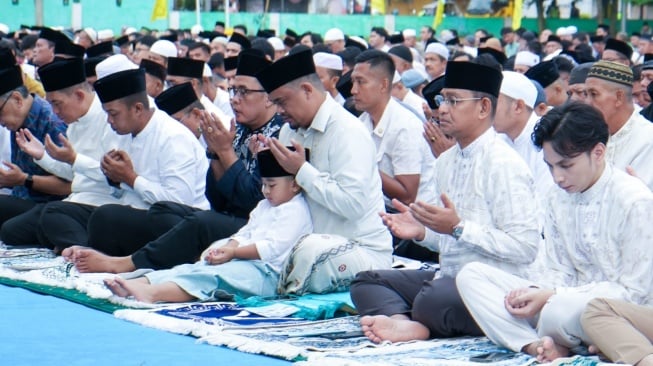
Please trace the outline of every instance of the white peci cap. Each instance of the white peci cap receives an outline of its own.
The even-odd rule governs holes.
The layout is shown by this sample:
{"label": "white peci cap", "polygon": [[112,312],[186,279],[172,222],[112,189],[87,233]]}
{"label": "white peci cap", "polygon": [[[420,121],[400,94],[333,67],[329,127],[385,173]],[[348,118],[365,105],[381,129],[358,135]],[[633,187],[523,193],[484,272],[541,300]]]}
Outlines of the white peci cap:
{"label": "white peci cap", "polygon": [[158,40],[152,44],[151,49],[150,47],[150,52],[166,57],[178,57],[178,52],[177,48],[173,42],[166,40]]}
{"label": "white peci cap", "polygon": [[330,41],[343,40],[345,39],[343,31],[337,28],[331,28],[325,33],[324,40],[325,42]]}
{"label": "white peci cap", "polygon": [[343,70],[343,62],[341,57],[334,54],[323,52],[318,52],[313,55],[313,60],[316,67],[322,67],[327,69],[338,70]]}
{"label": "white peci cap", "polygon": [[503,77],[500,89],[500,93],[516,100],[522,99],[525,104],[531,108],[535,107],[537,96],[537,90],[534,84],[524,75],[513,71],[502,71]]}
{"label": "white peci cap", "polygon": [[96,72],[98,80],[106,76],[122,71],[134,69],[138,69],[139,67],[128,59],[125,55],[121,54],[117,54],[109,57],[96,65]]}

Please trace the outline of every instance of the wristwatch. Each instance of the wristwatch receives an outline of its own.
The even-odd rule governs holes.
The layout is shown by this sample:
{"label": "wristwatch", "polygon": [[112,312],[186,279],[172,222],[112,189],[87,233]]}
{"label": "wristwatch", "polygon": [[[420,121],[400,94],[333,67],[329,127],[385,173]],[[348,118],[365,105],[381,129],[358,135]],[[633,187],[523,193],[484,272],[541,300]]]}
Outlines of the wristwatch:
{"label": "wristwatch", "polygon": [[32,174],[28,174],[23,184],[26,188],[31,189],[33,188],[33,176]]}
{"label": "wristwatch", "polygon": [[215,160],[219,160],[219,156],[215,153],[211,151],[207,148],[206,151],[206,156],[208,159]]}
{"label": "wristwatch", "polygon": [[463,233],[464,227],[464,222],[462,219],[458,224],[453,227],[453,230],[451,235],[457,240],[459,240]]}

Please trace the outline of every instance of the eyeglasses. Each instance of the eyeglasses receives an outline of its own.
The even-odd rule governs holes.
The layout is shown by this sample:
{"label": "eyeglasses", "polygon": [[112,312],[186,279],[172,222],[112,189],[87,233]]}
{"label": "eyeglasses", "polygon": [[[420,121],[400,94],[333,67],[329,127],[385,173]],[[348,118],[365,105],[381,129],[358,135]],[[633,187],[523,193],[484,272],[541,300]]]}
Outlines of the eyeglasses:
{"label": "eyeglasses", "polygon": [[230,96],[230,97],[234,98],[237,96],[246,97],[248,94],[253,93],[264,93],[267,91],[260,89],[249,89],[242,87],[229,87],[228,89]]}
{"label": "eyeglasses", "polygon": [[437,95],[433,98],[436,104],[438,108],[439,107],[443,105],[447,105],[453,108],[456,107],[457,103],[465,101],[481,100],[482,98],[481,97],[467,98],[466,98],[445,97],[441,95]]}

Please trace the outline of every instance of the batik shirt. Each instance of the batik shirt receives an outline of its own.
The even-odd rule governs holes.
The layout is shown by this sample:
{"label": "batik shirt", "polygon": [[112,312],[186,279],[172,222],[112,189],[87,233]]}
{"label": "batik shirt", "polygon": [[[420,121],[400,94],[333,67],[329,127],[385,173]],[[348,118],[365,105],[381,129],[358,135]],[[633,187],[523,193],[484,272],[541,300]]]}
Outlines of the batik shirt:
{"label": "batik shirt", "polygon": [[541,280],[546,285],[556,288],[556,292],[581,292],[594,294],[598,297],[618,298],[637,303],[651,303],[650,295],[653,288],[653,226],[650,221],[653,216],[653,194],[642,182],[626,173],[607,164],[600,178],[586,192],[569,194],[557,187],[552,190],[546,208],[545,233],[548,270]]}
{"label": "batik shirt", "polygon": [[233,143],[233,148],[239,160],[225,171],[219,181],[216,180],[211,169],[207,170],[206,195],[213,210],[242,218],[248,218],[250,213],[264,197],[261,191],[261,181],[257,166],[256,157],[249,148],[250,139],[255,135],[260,134],[269,137],[277,137],[284,121],[279,115],[275,114],[273,118],[260,128],[253,130],[241,124],[236,124],[236,133]]}
{"label": "batik shirt", "polygon": [[[36,95],[33,95],[33,102],[29,112],[21,128],[25,128],[29,130],[35,138],[41,141],[45,141],[45,135],[49,135],[54,142],[58,144],[58,134],[66,135],[67,125],[54,113],[49,103]],[[23,170],[24,173],[35,175],[51,175],[33,161],[32,157],[21,150],[16,141],[16,132],[11,131],[11,161]],[[19,198],[32,200],[36,202],[45,202],[62,199],[64,197],[50,195],[29,189],[23,186],[15,186],[12,190],[12,195]]]}
{"label": "batik shirt", "polygon": [[652,166],[653,156],[653,124],[647,120],[634,110],[627,123],[609,138],[607,146],[607,161],[613,164],[615,168],[623,170],[628,166],[632,166],[638,176],[649,188],[653,190],[653,164]]}
{"label": "batik shirt", "polygon": [[541,225],[537,215],[540,210],[533,179],[530,170],[522,158],[500,138],[494,130],[490,128],[465,148],[456,145],[440,155],[436,165],[436,184],[438,194],[446,194],[455,206],[458,215],[464,222],[463,234],[457,241],[452,235],[437,233],[427,228],[425,238],[420,244],[440,253],[441,276],[454,277],[465,264],[478,261],[520,276],[528,274],[539,250],[541,234]]}

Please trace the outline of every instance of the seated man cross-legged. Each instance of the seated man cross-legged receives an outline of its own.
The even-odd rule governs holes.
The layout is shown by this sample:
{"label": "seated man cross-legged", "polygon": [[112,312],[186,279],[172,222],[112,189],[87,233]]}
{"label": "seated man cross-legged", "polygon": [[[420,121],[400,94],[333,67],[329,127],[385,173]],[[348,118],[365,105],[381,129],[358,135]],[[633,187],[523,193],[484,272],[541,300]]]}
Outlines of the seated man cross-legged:
{"label": "seated man cross-legged", "polygon": [[470,263],[461,270],[456,280],[457,287],[468,309],[480,327],[493,342],[517,352],[522,351],[537,357],[539,362],[550,362],[557,358],[582,350],[581,346],[591,344],[591,340],[581,327],[581,316],[588,302],[596,297],[607,297],[642,304],[649,304],[653,282],[651,276],[653,260],[653,227],[646,218],[653,217],[653,194],[642,181],[607,163],[608,126],[598,110],[588,105],[572,102],[547,113],[537,125],[533,134],[533,142],[543,149],[543,156],[558,187],[553,188],[546,199],[544,232],[546,256],[544,273],[537,279],[517,276],[483,263]]}

